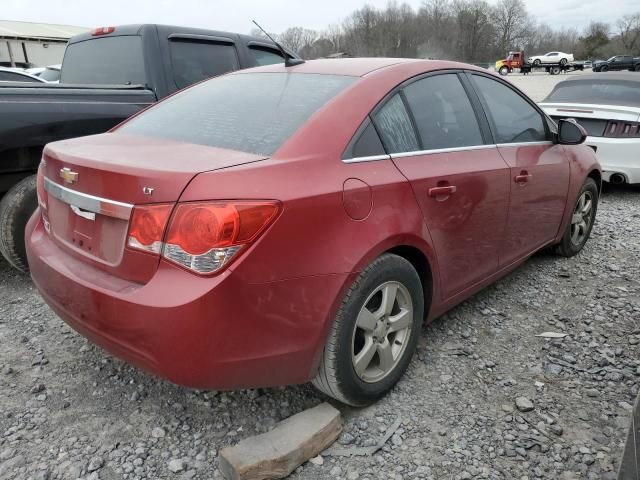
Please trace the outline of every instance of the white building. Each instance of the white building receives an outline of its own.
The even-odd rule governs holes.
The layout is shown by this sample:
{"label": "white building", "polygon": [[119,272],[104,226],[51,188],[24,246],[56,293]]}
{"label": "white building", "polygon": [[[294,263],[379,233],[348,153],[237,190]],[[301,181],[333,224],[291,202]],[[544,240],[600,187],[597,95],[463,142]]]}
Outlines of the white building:
{"label": "white building", "polygon": [[77,34],[87,32],[88,28],[63,25],[45,24],[26,22],[0,20],[0,66],[11,67],[39,67],[61,63],[68,39]]}

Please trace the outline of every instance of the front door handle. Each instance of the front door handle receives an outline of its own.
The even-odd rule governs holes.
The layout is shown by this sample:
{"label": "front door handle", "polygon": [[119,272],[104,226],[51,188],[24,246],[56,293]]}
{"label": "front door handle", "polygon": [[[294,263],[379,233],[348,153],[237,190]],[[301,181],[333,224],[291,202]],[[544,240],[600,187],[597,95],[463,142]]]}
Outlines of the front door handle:
{"label": "front door handle", "polygon": [[533,176],[526,171],[522,171],[520,174],[515,176],[514,180],[516,183],[520,183],[520,184],[529,182],[529,181],[532,177]]}
{"label": "front door handle", "polygon": [[448,185],[450,186],[443,186],[430,188],[428,191],[428,195],[431,197],[437,197],[441,196],[450,195],[456,192],[457,188],[454,186]]}

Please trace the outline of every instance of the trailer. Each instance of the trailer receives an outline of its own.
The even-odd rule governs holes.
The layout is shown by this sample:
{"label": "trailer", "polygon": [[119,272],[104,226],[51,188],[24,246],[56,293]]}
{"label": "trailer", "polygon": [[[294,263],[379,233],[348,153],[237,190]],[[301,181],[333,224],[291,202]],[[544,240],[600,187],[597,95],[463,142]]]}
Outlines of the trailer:
{"label": "trailer", "polygon": [[511,51],[504,60],[498,60],[495,65],[496,70],[500,75],[505,76],[510,73],[519,72],[524,74],[528,74],[537,70],[544,71],[549,74],[555,75],[572,71],[581,71],[585,69],[585,62],[567,62],[540,64],[527,63],[524,59],[524,51]]}

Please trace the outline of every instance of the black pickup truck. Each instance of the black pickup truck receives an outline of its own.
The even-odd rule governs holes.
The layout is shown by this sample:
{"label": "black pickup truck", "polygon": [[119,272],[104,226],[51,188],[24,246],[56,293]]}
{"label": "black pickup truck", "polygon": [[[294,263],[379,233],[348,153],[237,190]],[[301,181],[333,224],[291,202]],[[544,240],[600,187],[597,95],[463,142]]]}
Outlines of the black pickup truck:
{"label": "black pickup truck", "polygon": [[607,60],[597,60],[592,63],[592,70],[595,72],[618,71],[623,70],[627,70],[640,72],[640,57],[634,57],[630,55],[618,55],[612,57]]}
{"label": "black pickup truck", "polygon": [[[4,83],[0,88],[0,197],[0,252],[15,268],[27,270],[24,242],[24,228],[37,203],[35,176],[44,145],[53,141],[105,132],[133,114],[180,89],[207,78],[239,69],[284,62],[284,58],[279,49],[269,40],[232,33],[159,25],[130,25],[100,28],[74,37],[69,41],[62,64],[60,84]],[[285,51],[289,58],[298,58],[293,52]]]}

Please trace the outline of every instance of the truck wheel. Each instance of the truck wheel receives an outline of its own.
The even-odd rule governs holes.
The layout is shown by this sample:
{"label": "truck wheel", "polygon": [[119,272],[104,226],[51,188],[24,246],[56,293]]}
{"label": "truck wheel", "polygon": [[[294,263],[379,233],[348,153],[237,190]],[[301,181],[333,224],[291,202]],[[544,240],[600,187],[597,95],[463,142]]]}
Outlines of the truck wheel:
{"label": "truck wheel", "polygon": [[499,74],[503,76],[506,76],[509,72],[509,68],[506,66],[502,66],[499,70]]}
{"label": "truck wheel", "polygon": [[561,72],[561,68],[557,66],[553,66],[555,67],[551,67],[549,73],[552,75],[557,75]]}
{"label": "truck wheel", "polygon": [[28,272],[28,265],[26,257],[25,238],[25,229],[27,223],[37,206],[36,176],[32,175],[15,184],[4,196],[0,204],[0,252],[13,267],[24,272]]}
{"label": "truck wheel", "polygon": [[634,67],[634,71],[639,72],[640,72],[640,64],[639,64]]}
{"label": "truck wheel", "polygon": [[607,72],[609,69],[610,68],[606,65],[602,65],[604,66],[601,66],[599,71],[602,72]]}

